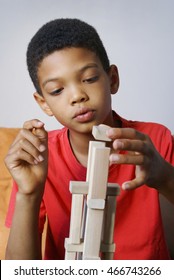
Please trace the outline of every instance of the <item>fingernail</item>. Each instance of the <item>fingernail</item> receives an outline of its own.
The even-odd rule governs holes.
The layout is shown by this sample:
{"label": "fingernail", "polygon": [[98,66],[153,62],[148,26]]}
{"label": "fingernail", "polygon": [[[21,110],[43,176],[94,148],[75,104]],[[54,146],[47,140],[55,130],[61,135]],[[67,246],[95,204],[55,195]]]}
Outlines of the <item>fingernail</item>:
{"label": "fingernail", "polygon": [[119,149],[120,147],[120,149],[124,148],[124,143],[120,142],[116,142],[117,149]]}
{"label": "fingernail", "polygon": [[42,126],[40,125],[44,125],[44,123],[40,121],[39,122],[38,120],[37,125]]}
{"label": "fingernail", "polygon": [[108,129],[106,132],[107,137],[108,136],[111,136],[113,134],[112,129]]}
{"label": "fingernail", "polygon": [[42,155],[39,155],[38,158],[39,162],[42,162],[44,159]]}
{"label": "fingernail", "polygon": [[120,158],[119,155],[115,154],[112,154],[110,158],[112,162],[116,162],[119,161]]}
{"label": "fingernail", "polygon": [[41,152],[45,151],[46,148],[43,144],[39,146],[39,151]]}
{"label": "fingernail", "polygon": [[128,190],[129,188],[129,183],[124,183],[122,186],[123,191],[124,190]]}

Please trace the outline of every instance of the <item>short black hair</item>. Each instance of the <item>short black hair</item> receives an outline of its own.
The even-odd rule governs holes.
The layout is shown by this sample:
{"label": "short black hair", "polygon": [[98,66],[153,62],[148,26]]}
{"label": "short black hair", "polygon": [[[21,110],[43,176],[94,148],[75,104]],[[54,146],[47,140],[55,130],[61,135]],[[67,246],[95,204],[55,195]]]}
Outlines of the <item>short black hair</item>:
{"label": "short black hair", "polygon": [[101,62],[103,67],[106,72],[109,70],[109,61],[108,56],[101,40],[97,32],[94,27],[78,19],[66,18],[59,18],[51,21],[43,25],[32,38],[28,46],[27,53],[27,65],[30,76],[33,83],[38,93],[42,95],[37,76],[38,68],[43,59],[47,56],[55,51],[60,50],[66,48],[74,47],[78,47],[85,48],[93,52],[97,55]]}

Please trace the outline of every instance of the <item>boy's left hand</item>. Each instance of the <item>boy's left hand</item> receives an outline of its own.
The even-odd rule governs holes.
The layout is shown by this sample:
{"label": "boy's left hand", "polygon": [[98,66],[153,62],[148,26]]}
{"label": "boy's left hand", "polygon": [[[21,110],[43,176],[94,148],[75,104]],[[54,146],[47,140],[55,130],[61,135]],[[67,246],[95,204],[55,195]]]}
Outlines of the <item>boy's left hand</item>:
{"label": "boy's left hand", "polygon": [[[113,140],[113,151],[110,156],[110,164],[131,164],[136,165],[135,173],[135,177],[132,181],[124,182],[122,186],[123,189],[134,189],[140,186],[145,184],[149,186],[154,188],[159,189],[161,185],[165,183],[166,177],[165,172],[170,165],[163,159],[154,146],[150,138],[146,135],[137,131],[137,130],[130,128],[111,128],[106,133],[109,138]],[[124,153],[120,152],[124,151]]]}

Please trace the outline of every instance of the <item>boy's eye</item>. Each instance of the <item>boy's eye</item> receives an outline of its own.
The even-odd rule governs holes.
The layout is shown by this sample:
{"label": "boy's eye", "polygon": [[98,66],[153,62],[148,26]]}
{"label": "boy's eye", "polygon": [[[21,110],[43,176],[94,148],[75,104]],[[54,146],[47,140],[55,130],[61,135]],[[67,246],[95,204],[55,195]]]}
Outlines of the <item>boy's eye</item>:
{"label": "boy's eye", "polygon": [[62,92],[63,88],[60,88],[55,90],[49,93],[52,95],[58,95]]}
{"label": "boy's eye", "polygon": [[99,77],[97,76],[92,77],[87,79],[84,79],[83,82],[92,83],[98,80]]}

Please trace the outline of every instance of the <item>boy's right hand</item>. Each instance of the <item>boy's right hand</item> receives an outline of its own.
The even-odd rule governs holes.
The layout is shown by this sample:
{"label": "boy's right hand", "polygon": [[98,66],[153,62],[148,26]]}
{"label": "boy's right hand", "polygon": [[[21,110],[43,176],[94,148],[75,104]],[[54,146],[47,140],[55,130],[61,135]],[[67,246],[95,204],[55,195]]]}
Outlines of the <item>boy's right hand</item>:
{"label": "boy's right hand", "polygon": [[5,163],[11,174],[18,186],[18,192],[25,195],[32,194],[39,194],[43,193],[45,181],[47,176],[48,162],[48,136],[43,123],[35,119],[24,123],[23,129],[21,129],[15,140],[11,146],[5,159]]}

